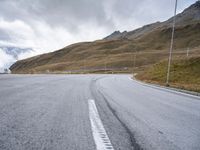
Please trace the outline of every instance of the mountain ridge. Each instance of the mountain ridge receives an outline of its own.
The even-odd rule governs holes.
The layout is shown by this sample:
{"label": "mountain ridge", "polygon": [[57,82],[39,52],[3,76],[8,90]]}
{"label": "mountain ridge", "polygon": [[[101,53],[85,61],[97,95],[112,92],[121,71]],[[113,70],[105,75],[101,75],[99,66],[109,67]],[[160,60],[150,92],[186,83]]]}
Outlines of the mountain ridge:
{"label": "mountain ridge", "polygon": [[[162,22],[157,22],[145,25],[139,28],[128,32],[126,31],[122,32],[118,31],[114,31],[112,34],[107,36],[108,37],[102,38],[105,40],[112,40],[116,39],[125,38],[130,39],[137,38],[145,32],[150,32],[159,28],[170,27],[173,21],[173,17],[172,17],[167,20]],[[188,24],[188,22],[192,22],[199,21],[200,19],[200,1],[197,1],[197,2],[193,4],[189,7],[183,10],[183,12],[176,15],[176,26],[180,26]]]}
{"label": "mountain ridge", "polygon": [[[156,63],[156,62],[167,58],[169,45],[170,45],[171,31],[172,29],[171,24],[173,17],[163,22],[158,22],[151,24],[149,24],[135,30],[127,32],[128,31],[121,32],[117,31],[101,40],[99,40],[92,42],[86,42],[76,43],[63,48],[57,51],[37,56],[23,60],[18,61],[10,67],[13,73],[34,73],[55,72],[59,72],[78,71],[82,72],[86,69],[89,70],[99,68],[99,71],[105,70],[109,71],[114,70],[130,72],[133,64],[132,59],[132,55],[137,52],[144,53],[144,56],[138,59],[137,63],[137,67],[142,67]],[[176,51],[183,50],[189,46],[192,50],[192,48],[200,46],[200,8],[199,10],[200,1],[197,1],[196,3],[187,8],[181,13],[177,15],[177,25],[175,29],[175,43],[174,47]],[[155,57],[156,56],[145,53],[159,53],[159,56]],[[122,70],[122,68],[127,68],[127,70]]]}

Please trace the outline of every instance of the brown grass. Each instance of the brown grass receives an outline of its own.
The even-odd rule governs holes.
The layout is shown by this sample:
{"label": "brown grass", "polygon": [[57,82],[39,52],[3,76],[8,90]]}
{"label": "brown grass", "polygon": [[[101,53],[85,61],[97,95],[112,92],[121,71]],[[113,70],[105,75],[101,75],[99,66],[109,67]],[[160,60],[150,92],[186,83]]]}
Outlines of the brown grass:
{"label": "brown grass", "polygon": [[[185,57],[176,57],[173,61],[171,68],[170,77],[170,81],[169,79],[170,86],[179,88],[193,91],[200,92],[200,55],[198,56],[190,56],[189,58]],[[136,78],[137,78],[144,81],[158,84],[165,85],[166,81],[167,67],[167,61],[163,61],[161,62],[156,64],[152,66],[148,69],[144,71],[139,73]]]}
{"label": "brown grass", "polygon": [[[90,72],[97,72],[99,67],[99,72],[103,72],[105,65],[109,68],[116,71],[131,72],[133,65],[133,60],[135,52],[137,51],[137,56],[135,69],[139,71],[158,62],[162,60],[167,59],[168,55],[168,51],[169,45],[170,40],[171,28],[161,28],[142,36],[138,39],[131,39],[109,40],[111,41],[102,40],[91,42],[86,42],[74,44],[57,51],[37,56],[23,60],[19,61],[10,67],[13,73],[34,73],[57,72],[66,72],[68,71],[83,72],[84,68]],[[185,53],[187,47],[191,47],[192,50],[196,46],[200,45],[200,23],[193,24],[179,27],[176,30],[174,55],[182,57]],[[190,52],[193,54],[199,54],[199,50],[194,50]]]}

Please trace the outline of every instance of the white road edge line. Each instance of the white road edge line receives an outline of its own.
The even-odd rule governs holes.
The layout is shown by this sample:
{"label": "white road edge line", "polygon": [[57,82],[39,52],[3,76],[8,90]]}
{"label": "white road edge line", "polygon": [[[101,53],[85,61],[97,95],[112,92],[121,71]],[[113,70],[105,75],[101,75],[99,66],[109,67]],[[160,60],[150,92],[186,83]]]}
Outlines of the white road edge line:
{"label": "white road edge line", "polygon": [[147,83],[144,83],[140,81],[135,80],[130,77],[129,78],[129,79],[139,84],[149,87],[156,89],[162,90],[165,91],[170,92],[184,96],[186,96],[191,97],[196,99],[200,99],[200,97],[195,95],[190,94],[179,91],[178,91],[171,89],[166,88],[158,85],[151,85]]}
{"label": "white road edge line", "polygon": [[95,103],[95,101],[91,99],[88,100],[89,112],[89,116],[91,124],[92,132],[93,136],[96,146],[96,150],[114,150],[114,149],[105,130],[103,124],[101,120],[97,109]]}

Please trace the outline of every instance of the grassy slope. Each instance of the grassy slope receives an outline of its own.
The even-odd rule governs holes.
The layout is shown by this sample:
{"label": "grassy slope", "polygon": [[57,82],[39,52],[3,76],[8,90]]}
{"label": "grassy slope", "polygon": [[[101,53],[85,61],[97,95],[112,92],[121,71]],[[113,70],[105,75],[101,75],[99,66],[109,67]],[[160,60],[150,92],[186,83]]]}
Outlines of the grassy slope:
{"label": "grassy slope", "polygon": [[[106,41],[104,40],[92,42],[79,43],[71,45],[62,49],[61,50],[46,54],[19,61],[10,67],[13,73],[43,73],[48,70],[51,72],[58,72],[72,70],[83,70],[84,66],[84,59],[85,61],[85,66],[86,70],[96,69],[100,72],[104,67],[106,63],[107,68],[111,68],[116,70],[119,72],[129,72],[132,70],[133,62],[133,55],[135,51],[139,52],[137,56],[136,67],[143,67],[151,65],[159,61],[167,58],[170,38],[171,32],[171,28],[162,28],[144,35],[138,39],[125,39]],[[188,46],[194,47],[200,45],[200,23],[193,24],[179,27],[176,28],[175,47],[178,53],[179,50],[186,51],[182,48],[186,48]],[[125,70],[123,68],[129,68]]]}
{"label": "grassy slope", "polygon": [[[181,58],[175,58],[173,61],[170,74],[170,86],[176,87],[188,90],[200,92],[200,56],[196,56],[198,57],[189,57],[191,58],[184,57],[180,59]],[[162,85],[165,85],[166,80],[167,66],[167,60],[163,61],[154,65],[147,70],[143,72],[138,74],[136,77],[137,78],[144,81],[154,83],[158,83]]]}

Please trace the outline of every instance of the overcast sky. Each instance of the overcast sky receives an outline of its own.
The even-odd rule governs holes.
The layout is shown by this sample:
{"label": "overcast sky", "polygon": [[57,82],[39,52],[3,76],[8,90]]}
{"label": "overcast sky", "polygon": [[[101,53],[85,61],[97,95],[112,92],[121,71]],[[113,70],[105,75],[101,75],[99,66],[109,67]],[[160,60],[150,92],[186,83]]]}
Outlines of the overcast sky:
{"label": "overcast sky", "polygon": [[[32,48],[34,51],[19,55],[19,59],[29,57],[34,55],[51,51],[61,48],[72,43],[83,41],[90,41],[103,38],[115,30],[125,31],[123,30],[132,30],[146,24],[158,21],[164,21],[173,15],[173,12],[175,0],[0,0],[0,47],[4,47],[11,46],[23,48]],[[9,62],[14,59],[0,49],[0,68]],[[197,0],[179,0],[178,8],[178,12],[180,12]]]}

